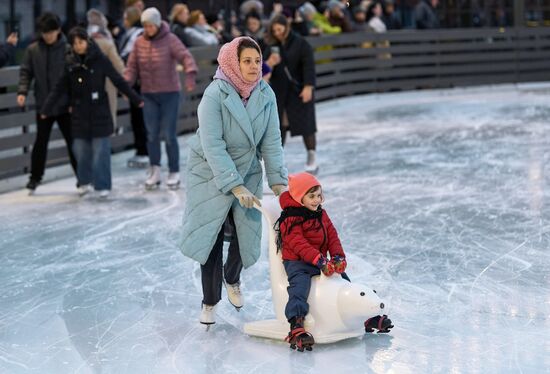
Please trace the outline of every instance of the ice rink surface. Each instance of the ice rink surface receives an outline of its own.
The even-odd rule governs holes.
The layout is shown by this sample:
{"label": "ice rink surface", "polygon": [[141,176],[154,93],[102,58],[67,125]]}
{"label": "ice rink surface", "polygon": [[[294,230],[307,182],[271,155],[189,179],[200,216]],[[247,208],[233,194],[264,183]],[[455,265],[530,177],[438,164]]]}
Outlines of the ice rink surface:
{"label": "ice rink surface", "polygon": [[[0,286],[0,373],[388,373],[550,373],[550,85],[537,84],[370,95],[322,103],[317,106],[320,179],[325,188],[326,208],[339,231],[349,261],[348,273],[353,281],[371,285],[386,302],[395,327],[389,335],[370,335],[329,345],[317,345],[311,353],[292,352],[284,342],[247,337],[241,330],[246,322],[273,317],[266,251],[258,263],[242,273],[245,305],[239,314],[224,297],[218,307],[217,324],[207,333],[198,322],[201,299],[199,265],[181,255],[177,246],[185,199],[184,190],[144,192],[144,171],[125,168],[129,153],[113,156],[114,192],[106,202],[92,196],[81,199],[76,194],[74,177],[41,185],[34,197],[21,190],[0,195]],[[300,138],[292,138],[284,151],[290,172],[301,171],[305,156]],[[182,167],[187,152],[182,145]]]}

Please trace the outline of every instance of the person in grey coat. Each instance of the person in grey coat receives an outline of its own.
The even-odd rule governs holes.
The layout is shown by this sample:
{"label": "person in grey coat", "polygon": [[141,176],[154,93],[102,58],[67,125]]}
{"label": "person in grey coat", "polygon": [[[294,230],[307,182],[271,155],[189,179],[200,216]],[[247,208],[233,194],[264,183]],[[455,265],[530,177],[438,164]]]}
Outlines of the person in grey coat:
{"label": "person in grey coat", "polygon": [[[243,304],[240,288],[240,274],[242,269],[252,266],[260,257],[261,213],[253,207],[254,203],[259,205],[263,190],[263,172],[261,162],[263,158],[269,186],[277,196],[286,189],[288,172],[284,164],[275,93],[261,78],[262,62],[260,48],[254,40],[248,37],[239,37],[221,47],[218,57],[219,66],[213,82],[206,88],[198,108],[199,130],[189,141],[189,154],[186,172],[186,205],[183,222],[181,247],[182,253],[200,263],[203,292],[201,323],[208,325],[215,323],[214,308],[221,298],[222,281],[226,285],[229,300],[238,310]],[[225,221],[233,227],[227,262],[223,265],[222,257]]]}
{"label": "person in grey coat", "polygon": [[20,75],[17,93],[17,104],[21,107],[25,106],[28,94],[34,82],[34,92],[36,109],[36,137],[32,148],[31,159],[31,172],[29,181],[26,187],[32,193],[41,182],[45,169],[47,157],[49,139],[53,126],[56,121],[64,138],[71,165],[76,175],[76,161],[72,149],[73,139],[71,129],[71,118],[69,112],[69,105],[68,96],[64,95],[59,100],[51,109],[51,115],[47,118],[40,118],[39,111],[47,97],[53,90],[57,82],[63,73],[65,64],[65,56],[70,49],[65,37],[61,32],[61,21],[55,13],[46,12],[40,16],[37,22],[37,27],[40,33],[40,38],[27,47],[20,68]]}

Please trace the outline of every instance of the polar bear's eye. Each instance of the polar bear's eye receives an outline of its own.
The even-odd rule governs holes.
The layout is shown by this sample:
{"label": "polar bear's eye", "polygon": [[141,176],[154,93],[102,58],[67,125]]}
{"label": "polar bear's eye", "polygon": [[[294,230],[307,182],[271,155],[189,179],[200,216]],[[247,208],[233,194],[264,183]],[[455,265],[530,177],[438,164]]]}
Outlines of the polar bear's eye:
{"label": "polar bear's eye", "polygon": [[360,295],[361,296],[365,296],[365,292],[361,292]]}

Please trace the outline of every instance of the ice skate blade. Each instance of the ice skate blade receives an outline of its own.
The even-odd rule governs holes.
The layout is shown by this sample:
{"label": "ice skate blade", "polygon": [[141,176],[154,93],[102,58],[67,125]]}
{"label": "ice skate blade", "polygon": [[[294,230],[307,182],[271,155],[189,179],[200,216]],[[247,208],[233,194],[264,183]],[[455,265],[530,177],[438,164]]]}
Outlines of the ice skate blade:
{"label": "ice skate blade", "polygon": [[146,184],[145,185],[145,189],[148,191],[156,190],[160,188],[160,182],[157,183],[152,185]]}
{"label": "ice skate blade", "polygon": [[35,190],[29,189],[28,192],[28,196],[34,196],[35,192]]}
{"label": "ice skate blade", "polygon": [[178,184],[174,185],[167,185],[168,189],[173,191],[178,190],[179,190],[180,186],[179,182]]}
{"label": "ice skate blade", "polygon": [[204,327],[205,325],[205,331],[208,332],[210,330],[211,326],[215,324],[215,322],[211,323],[200,322]]}

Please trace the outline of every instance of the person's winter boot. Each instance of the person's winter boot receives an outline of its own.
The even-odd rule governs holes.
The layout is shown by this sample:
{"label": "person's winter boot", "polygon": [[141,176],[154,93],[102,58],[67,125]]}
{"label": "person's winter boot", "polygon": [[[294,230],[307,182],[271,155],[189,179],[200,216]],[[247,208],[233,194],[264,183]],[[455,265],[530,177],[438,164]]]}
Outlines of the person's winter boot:
{"label": "person's winter boot", "polygon": [[316,174],[317,173],[319,168],[316,162],[316,151],[314,150],[308,150],[307,153],[307,161],[305,167],[305,171],[312,174]]}
{"label": "person's winter boot", "polygon": [[168,176],[166,182],[167,187],[170,189],[174,190],[179,188],[180,184],[180,176],[179,172],[170,172]]}
{"label": "person's winter boot", "polygon": [[378,330],[378,333],[388,333],[393,326],[391,319],[387,318],[387,315],[377,316],[367,319],[364,324],[365,332],[370,333],[374,332],[375,329]]}
{"label": "person's winter boot", "polygon": [[243,305],[243,297],[240,288],[240,282],[238,282],[234,284],[228,284],[224,279],[224,282],[229,300],[232,305],[239,311],[240,309]]}
{"label": "person's winter boot", "polygon": [[31,178],[27,184],[26,187],[29,191],[29,194],[33,194],[35,191],[38,185],[41,183],[40,180],[36,180]]}
{"label": "person's winter boot", "polygon": [[148,176],[145,182],[145,187],[147,190],[151,190],[158,187],[160,184],[161,177],[160,172],[160,167],[155,165],[154,165],[150,167],[148,172]]}
{"label": "person's winter boot", "polygon": [[202,304],[202,308],[200,318],[200,323],[208,326],[209,327],[210,325],[215,324],[215,305],[212,305]]}
{"label": "person's winter boot", "polygon": [[290,331],[288,335],[285,339],[285,341],[289,342],[291,349],[296,349],[301,352],[305,350],[311,351],[314,344],[314,338],[310,333],[305,330],[304,325],[304,316],[298,316],[293,318],[289,321],[290,323]]}

